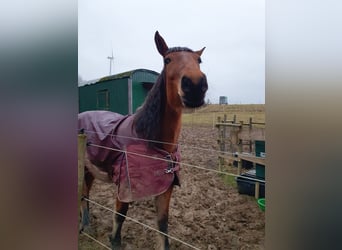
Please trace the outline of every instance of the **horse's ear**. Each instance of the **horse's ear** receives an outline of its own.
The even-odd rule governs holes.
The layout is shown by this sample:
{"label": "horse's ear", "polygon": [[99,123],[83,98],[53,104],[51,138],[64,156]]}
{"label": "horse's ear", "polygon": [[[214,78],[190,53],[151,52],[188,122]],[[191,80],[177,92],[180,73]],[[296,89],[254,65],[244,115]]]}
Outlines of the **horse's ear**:
{"label": "horse's ear", "polygon": [[159,52],[163,57],[165,56],[168,49],[168,47],[164,39],[160,36],[158,31],[155,32],[155,37],[154,37],[156,45],[157,48]]}
{"label": "horse's ear", "polygon": [[206,47],[204,47],[200,50],[194,52],[199,55],[200,56],[201,56]]}

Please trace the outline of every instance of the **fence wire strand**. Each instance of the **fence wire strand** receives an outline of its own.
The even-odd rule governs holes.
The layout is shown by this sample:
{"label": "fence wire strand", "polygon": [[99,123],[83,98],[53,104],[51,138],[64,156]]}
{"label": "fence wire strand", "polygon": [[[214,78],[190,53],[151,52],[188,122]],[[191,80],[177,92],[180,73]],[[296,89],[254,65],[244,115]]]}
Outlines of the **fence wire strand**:
{"label": "fence wire strand", "polygon": [[[230,176],[234,177],[238,177],[243,179],[247,179],[257,181],[261,183],[265,183],[265,181],[263,180],[250,177],[246,176],[242,176],[237,174],[226,172],[221,171],[213,169],[210,169],[203,167],[191,164],[185,163],[180,162],[179,164],[182,166],[192,167],[195,168],[212,172],[216,173]],[[109,150],[121,152],[144,157],[147,158],[153,159],[160,160],[172,163],[178,163],[178,162],[171,160],[166,159],[148,155],[141,154],[124,150],[116,149],[109,147],[93,144],[89,144],[89,146],[92,146]]]}
{"label": "fence wire strand", "polygon": [[112,249],[103,243],[99,241],[95,238],[88,234],[83,231],[81,231],[81,235],[82,234],[95,242],[100,245],[109,250],[113,250]]}
{"label": "fence wire strand", "polygon": [[83,199],[104,209],[111,212],[121,216],[128,220],[129,220],[144,227],[146,229],[157,232],[171,239],[179,242],[193,249],[195,249],[200,250],[200,249],[190,244],[172,236],[165,233],[148,225],[141,222],[135,219],[118,212],[113,210],[87,198],[83,198]]}
{"label": "fence wire strand", "polygon": [[[212,172],[219,174],[242,178],[257,181],[263,183],[266,181],[258,179],[245,176],[238,175],[233,173],[225,172],[213,169],[209,169],[204,167],[186,163],[181,163],[166,159],[148,155],[141,154],[133,152],[129,152],[125,150],[116,149],[104,146],[93,144],[91,143],[87,146],[92,146],[109,150],[120,152],[127,154],[131,154],[148,158],[152,159],[161,160],[172,163],[178,163],[182,166],[192,167],[197,169],[204,170]],[[142,226],[146,229],[153,231],[158,232],[158,233],[189,247],[190,248],[199,250],[200,249],[188,243],[174,237],[158,230],[133,218],[127,216],[115,211],[87,198],[83,199],[106,210],[126,218],[126,219],[131,221]],[[155,143],[160,143],[188,148],[210,152],[218,153],[224,155],[238,156],[240,154],[205,148],[190,146],[185,144],[177,143],[170,143],[154,140],[150,140],[134,137],[115,135],[111,134],[111,136],[129,139]],[[91,239],[108,250],[112,249],[85,232],[81,231],[81,234]],[[97,132],[86,130],[83,131],[90,133],[97,133]],[[260,158],[253,155],[249,155],[249,157],[254,158]],[[100,133],[108,135],[110,134],[104,133]]]}
{"label": "fence wire strand", "polygon": [[135,137],[125,136],[110,134],[102,132],[98,132],[87,130],[83,130],[84,132],[96,134],[107,135],[111,135],[112,137],[116,137],[125,139],[129,139],[138,141],[142,141],[147,142],[164,144],[177,146],[189,148],[198,150],[207,151],[227,155],[234,155],[235,153],[218,150],[191,146],[181,143],[172,143],[155,140],[151,140]]}

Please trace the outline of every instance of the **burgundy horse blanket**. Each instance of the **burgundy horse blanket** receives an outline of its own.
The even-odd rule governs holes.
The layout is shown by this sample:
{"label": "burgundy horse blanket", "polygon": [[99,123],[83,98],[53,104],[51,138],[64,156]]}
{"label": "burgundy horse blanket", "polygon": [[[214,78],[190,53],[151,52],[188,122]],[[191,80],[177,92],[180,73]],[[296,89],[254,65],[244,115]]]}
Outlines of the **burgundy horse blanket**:
{"label": "burgundy horse blanket", "polygon": [[87,135],[87,154],[90,162],[109,174],[109,176],[117,186],[119,200],[123,202],[130,202],[158,195],[163,193],[173,184],[179,185],[180,153],[178,149],[174,152],[170,153],[155,147],[149,146],[146,140],[139,138],[136,134],[133,123],[134,115],[126,115],[126,116],[108,111],[89,111],[78,114],[78,129]]}

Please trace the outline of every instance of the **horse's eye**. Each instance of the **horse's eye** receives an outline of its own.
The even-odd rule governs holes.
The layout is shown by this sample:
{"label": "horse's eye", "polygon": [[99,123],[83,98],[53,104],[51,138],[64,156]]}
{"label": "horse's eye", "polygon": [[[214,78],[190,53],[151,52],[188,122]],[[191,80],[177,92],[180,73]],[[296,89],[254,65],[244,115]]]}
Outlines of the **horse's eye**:
{"label": "horse's eye", "polygon": [[199,56],[198,61],[198,63],[201,64],[202,62],[201,58]]}
{"label": "horse's eye", "polygon": [[165,58],[164,61],[165,64],[169,64],[171,61],[171,59],[169,58]]}

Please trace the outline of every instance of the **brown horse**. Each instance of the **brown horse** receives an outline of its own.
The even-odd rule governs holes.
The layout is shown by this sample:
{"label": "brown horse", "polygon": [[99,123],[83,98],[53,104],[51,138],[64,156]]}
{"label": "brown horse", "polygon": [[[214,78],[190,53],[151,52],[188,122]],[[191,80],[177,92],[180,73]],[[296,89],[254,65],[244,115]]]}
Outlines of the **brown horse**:
{"label": "brown horse", "polygon": [[[106,181],[114,181],[118,186],[119,191],[116,200],[116,212],[126,215],[130,201],[150,195],[155,196],[155,202],[158,228],[161,232],[168,233],[169,204],[174,184],[179,184],[178,174],[179,166],[175,162],[179,161],[177,143],[181,129],[181,122],[182,108],[187,107],[195,108],[203,105],[205,96],[208,86],[205,74],[200,70],[201,56],[204,48],[196,52],[184,47],[177,47],[169,48],[164,40],[157,31],[154,38],[156,46],[163,59],[164,67],[154,86],[149,93],[142,107],[133,115],[123,116],[107,111],[92,111],[79,114],[79,128],[86,132],[89,145],[86,150],[85,167],[85,173],[83,189],[83,196],[88,197],[94,178]],[[140,186],[136,185],[137,191],[135,196],[131,195],[134,190],[133,177],[123,175],[128,168],[134,169],[127,156],[134,157],[127,152],[135,147],[148,154],[159,155],[174,162],[163,162],[159,161],[162,171],[154,167],[153,177],[147,175],[154,164],[152,163],[139,173],[140,178],[136,178]],[[110,238],[112,249],[121,249],[121,230],[125,217],[114,213],[113,222],[113,229]],[[89,205],[86,201],[82,201],[82,223],[84,229],[89,225]],[[169,242],[166,236],[160,235],[159,249],[169,249]],[[155,190],[146,190],[156,182],[164,183],[162,188]],[[128,196],[124,184],[122,184],[121,175],[128,180],[129,191]],[[99,145],[111,147],[121,152],[116,152],[99,147]],[[149,179],[146,188],[140,188],[144,179]],[[143,161],[140,157],[137,165],[143,165]],[[143,139],[143,143],[137,141],[134,136],[139,139]],[[141,144],[147,147],[147,149],[140,149]]]}

